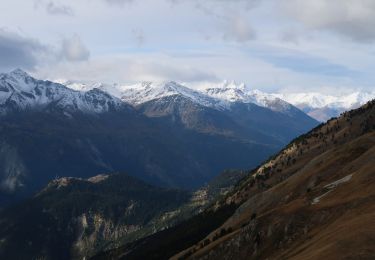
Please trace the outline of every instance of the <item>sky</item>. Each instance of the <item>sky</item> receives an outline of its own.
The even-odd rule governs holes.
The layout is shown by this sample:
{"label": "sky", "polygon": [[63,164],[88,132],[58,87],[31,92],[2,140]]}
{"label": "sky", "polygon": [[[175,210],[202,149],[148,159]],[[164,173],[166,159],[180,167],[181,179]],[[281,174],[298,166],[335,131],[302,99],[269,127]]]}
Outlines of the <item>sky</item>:
{"label": "sky", "polygon": [[98,82],[130,84],[142,81],[176,81],[191,86],[198,86],[202,84],[217,84],[225,80],[244,82],[247,86],[269,92],[301,92],[312,91],[330,94],[357,91],[370,91],[375,89],[375,0],[370,0],[87,0],[0,0],[0,72],[6,72],[20,67],[38,78],[55,80],[60,79],[89,82]]}

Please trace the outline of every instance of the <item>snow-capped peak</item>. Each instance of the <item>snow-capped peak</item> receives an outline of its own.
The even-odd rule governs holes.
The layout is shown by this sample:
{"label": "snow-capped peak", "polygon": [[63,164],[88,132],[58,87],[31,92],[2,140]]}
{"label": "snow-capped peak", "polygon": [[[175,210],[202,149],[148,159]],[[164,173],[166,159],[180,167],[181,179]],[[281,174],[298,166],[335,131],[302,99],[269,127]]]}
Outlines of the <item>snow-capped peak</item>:
{"label": "snow-capped peak", "polygon": [[246,91],[247,86],[246,85],[246,84],[242,82],[243,83],[237,83],[237,82],[233,80],[229,81],[228,80],[224,80],[222,84],[222,88],[227,89],[235,89],[243,91]]}
{"label": "snow-capped peak", "polygon": [[[107,111],[112,107],[117,107],[129,104],[136,106],[154,100],[176,95],[181,96],[203,106],[219,109],[230,109],[234,103],[250,103],[283,113],[292,114],[298,111],[293,105],[298,107],[316,119],[323,121],[345,110],[356,108],[375,97],[375,92],[355,92],[348,95],[335,96],[318,93],[309,93],[273,94],[250,88],[243,83],[237,83],[233,81],[226,81],[198,86],[193,89],[172,81],[159,83],[153,82],[143,82],[131,85],[97,83],[91,84],[60,80],[55,83],[48,81],[36,80],[21,69],[17,69],[9,73],[0,74],[0,113],[3,113],[6,106],[15,107],[23,109],[33,106],[42,107],[54,102],[60,107],[90,112],[98,112]],[[322,111],[316,112],[312,111],[317,109]],[[322,116],[322,112],[328,114]]]}
{"label": "snow-capped peak", "polygon": [[334,95],[325,95],[320,93],[312,92],[306,93],[295,93],[277,94],[277,96],[289,102],[294,105],[303,106],[307,106],[311,108],[336,108],[351,109],[359,106],[365,103],[370,100],[375,98],[375,92],[354,92],[350,94],[344,95],[332,96]]}
{"label": "snow-capped peak", "polygon": [[236,101],[245,102],[250,102],[255,100],[249,100],[250,97],[246,94],[246,86],[245,84],[241,84],[237,85],[233,80],[232,82],[224,81],[221,85],[215,86],[211,86],[204,89],[203,90],[204,93],[212,97],[224,100],[231,102],[238,102]]}
{"label": "snow-capped peak", "polygon": [[26,78],[31,76],[26,72],[21,69],[18,68],[14,70],[9,73],[9,75],[10,75],[16,78],[23,78],[21,79]]}
{"label": "snow-capped peak", "polygon": [[36,80],[32,78],[29,74],[24,71],[20,69],[16,69],[8,73],[2,73],[0,76],[1,81],[6,81],[12,83],[17,90],[22,91],[29,91],[33,88],[35,87],[35,82]]}
{"label": "snow-capped peak", "polygon": [[234,81],[224,81],[223,83],[216,85],[212,86],[201,87],[201,91],[210,96],[216,98],[227,101],[232,103],[236,102],[247,103],[251,103],[255,104],[259,106],[266,107],[276,111],[283,112],[288,111],[292,106],[279,98],[273,94],[269,94],[256,89],[250,89],[243,83],[238,84]]}
{"label": "snow-capped peak", "polygon": [[189,99],[198,104],[219,109],[229,109],[232,103],[238,102],[245,103],[252,103],[262,107],[266,107],[279,112],[287,112],[291,107],[291,105],[272,94],[265,93],[259,90],[253,90],[249,88],[243,83],[237,83],[234,81],[223,81],[221,84],[201,86],[196,89],[189,88],[176,82],[171,81],[169,82],[143,82],[131,85],[109,84],[98,83],[92,84],[88,84],[69,82],[64,83],[70,88],[81,91],[87,91],[94,88],[100,89],[120,99],[125,102],[136,106],[152,100],[156,100],[165,97],[179,95]]}
{"label": "snow-capped peak", "polygon": [[327,95],[319,93],[313,92],[306,93],[294,93],[274,94],[277,96],[286,101],[296,106],[312,117],[319,121],[323,122],[327,120],[332,117],[337,116],[341,113],[348,110],[357,108],[369,101],[375,98],[375,92],[354,92],[350,94],[344,94],[335,96],[331,95]]}
{"label": "snow-capped peak", "polygon": [[89,91],[84,92],[71,89],[61,84],[48,81],[36,80],[25,72],[19,69],[18,69],[8,73],[0,74],[0,114],[3,114],[11,110],[25,110],[29,108],[34,108],[43,109],[52,103],[56,108],[60,108],[66,111],[80,111],[94,113],[102,112],[117,108],[124,105],[120,100],[100,90],[92,89]]}
{"label": "snow-capped peak", "polygon": [[85,83],[79,83],[70,81],[58,80],[70,88],[79,91],[87,91],[97,88],[121,100],[126,103],[136,106],[150,101],[160,99],[166,97],[178,95],[181,96],[201,105],[221,109],[227,106],[227,102],[207,95],[197,90],[194,90],[183,85],[173,81],[163,82],[152,82],[146,81],[130,85],[98,83],[89,84]]}
{"label": "snow-capped peak", "polygon": [[143,82],[139,84],[135,84],[130,86],[125,86],[119,87],[121,94],[120,98],[124,101],[134,105],[138,105],[147,102],[169,96],[179,95],[189,99],[201,105],[206,106],[210,106],[219,108],[225,106],[224,102],[215,98],[210,97],[198,91],[189,88],[172,81],[170,82],[161,83]]}

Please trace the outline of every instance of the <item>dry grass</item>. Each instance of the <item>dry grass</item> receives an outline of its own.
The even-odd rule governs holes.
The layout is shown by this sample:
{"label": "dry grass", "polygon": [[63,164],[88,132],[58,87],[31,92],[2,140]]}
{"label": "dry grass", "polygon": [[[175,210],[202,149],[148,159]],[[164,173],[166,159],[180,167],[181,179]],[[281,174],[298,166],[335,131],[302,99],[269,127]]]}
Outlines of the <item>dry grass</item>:
{"label": "dry grass", "polygon": [[[217,259],[375,259],[375,135],[374,129],[375,106],[370,104],[363,109],[333,120],[293,143],[274,158],[260,167],[250,176],[226,199],[227,203],[234,202],[241,204],[237,212],[220,227],[205,238],[212,242],[203,248],[196,245],[171,258],[176,259],[195,247],[192,258]],[[223,228],[234,230],[230,233],[214,241],[213,237]],[[351,177],[335,186],[330,184],[350,175]],[[370,125],[370,131],[364,131],[366,125]],[[256,211],[256,219],[250,219]],[[311,202],[320,197],[316,204]]]}

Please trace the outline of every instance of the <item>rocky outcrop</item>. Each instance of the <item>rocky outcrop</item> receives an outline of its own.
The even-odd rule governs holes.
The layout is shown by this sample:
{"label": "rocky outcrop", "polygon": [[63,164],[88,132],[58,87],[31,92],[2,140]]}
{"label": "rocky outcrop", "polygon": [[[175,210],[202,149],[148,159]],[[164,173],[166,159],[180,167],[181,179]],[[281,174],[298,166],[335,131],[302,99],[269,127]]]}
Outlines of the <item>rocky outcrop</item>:
{"label": "rocky outcrop", "polygon": [[[102,246],[125,236],[142,228],[142,225],[128,225],[124,224],[116,223],[112,220],[105,217],[100,214],[96,213],[92,213],[88,212],[83,214],[74,220],[78,226],[76,227],[77,233],[77,238],[73,244],[73,249],[74,255],[78,258],[81,256],[92,256],[105,246]],[[129,212],[125,212],[125,215],[131,213]]]}

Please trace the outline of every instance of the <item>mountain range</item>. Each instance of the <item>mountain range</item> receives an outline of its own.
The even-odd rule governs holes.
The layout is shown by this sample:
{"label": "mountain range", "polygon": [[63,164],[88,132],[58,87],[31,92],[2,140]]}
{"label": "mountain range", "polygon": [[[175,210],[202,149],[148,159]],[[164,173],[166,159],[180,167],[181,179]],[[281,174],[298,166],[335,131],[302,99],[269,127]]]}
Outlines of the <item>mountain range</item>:
{"label": "mountain range", "polygon": [[158,85],[143,83],[121,92],[120,87],[114,89],[104,85],[84,90],[75,90],[59,83],[35,79],[22,70],[16,70],[9,73],[0,74],[0,112],[1,116],[0,131],[0,204],[30,195],[40,189],[53,179],[66,176],[82,178],[88,178],[102,173],[123,172],[152,184],[160,186],[193,189],[203,185],[225,169],[253,167],[278,150],[296,136],[307,131],[316,125],[316,121],[292,105],[278,98],[247,99],[240,101],[230,101],[192,90],[174,82]]}
{"label": "mountain range", "polygon": [[369,101],[375,98],[375,92],[354,92],[349,94],[336,96],[330,95],[324,95],[320,93],[313,92],[309,93],[295,93],[281,94],[275,95],[282,99],[287,101],[299,108],[305,112],[312,117],[319,121],[324,122],[328,120],[333,117],[338,117],[342,113],[349,110],[357,108]]}
{"label": "mountain range", "polygon": [[[375,92],[366,91],[358,92],[354,92],[347,94],[329,95],[316,92],[288,93],[268,93],[255,89],[251,89],[243,83],[239,84],[233,81],[225,81],[221,83],[203,85],[193,88],[189,88],[185,87],[177,89],[172,87],[164,88],[165,83],[159,83],[145,82],[133,85],[109,84],[96,83],[94,84],[85,84],[68,81],[61,81],[69,87],[76,90],[90,90],[96,88],[101,89],[129,103],[137,105],[146,102],[150,100],[175,94],[179,92],[194,99],[204,105],[208,106],[225,108],[236,102],[257,104],[259,106],[266,107],[278,111],[287,110],[289,104],[294,105],[315,119],[321,122],[325,122],[331,118],[339,116],[343,112],[357,108],[369,101],[375,98]],[[207,100],[207,96],[217,99],[211,102]]]}
{"label": "mountain range", "polygon": [[[91,257],[95,259],[258,259],[299,258],[335,259],[343,257],[370,258],[375,255],[372,249],[373,233],[373,157],[375,121],[375,101],[316,126],[317,122],[299,109],[277,96],[256,91],[248,91],[245,85],[230,85],[194,90],[174,82],[159,84],[147,82],[130,86],[97,84],[96,87],[78,85],[74,87],[48,81],[38,80],[21,70],[16,70],[10,73],[0,74],[0,143],[1,206],[0,211],[0,258],[79,259]],[[251,170],[224,170],[231,168],[246,168]]]}

